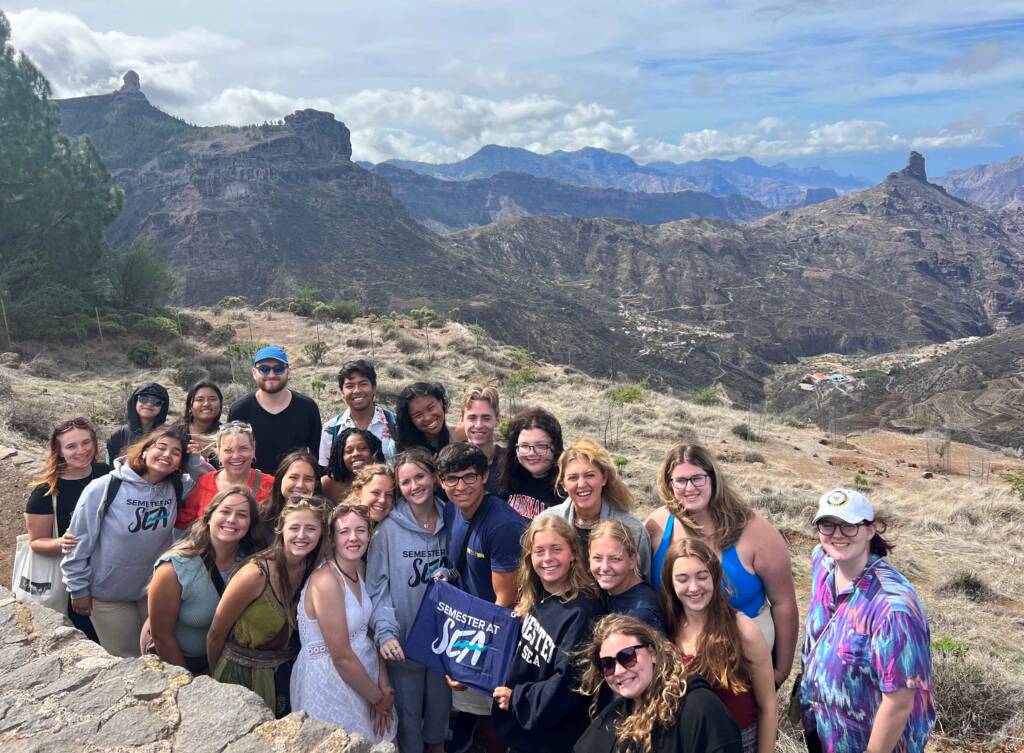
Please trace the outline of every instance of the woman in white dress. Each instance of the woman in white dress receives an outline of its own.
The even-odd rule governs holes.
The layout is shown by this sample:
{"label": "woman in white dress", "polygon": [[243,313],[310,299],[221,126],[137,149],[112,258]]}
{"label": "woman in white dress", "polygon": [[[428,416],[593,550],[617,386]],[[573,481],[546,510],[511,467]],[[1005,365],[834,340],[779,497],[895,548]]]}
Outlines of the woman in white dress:
{"label": "woman in white dress", "polygon": [[365,587],[363,557],[368,547],[371,523],[367,508],[360,505],[339,505],[330,513],[331,553],[308,580],[298,603],[298,625],[302,647],[293,669],[290,690],[292,710],[305,710],[310,716],[338,725],[350,733],[362,733],[372,744],[395,739],[397,723],[393,708],[394,692],[367,630],[373,606]]}

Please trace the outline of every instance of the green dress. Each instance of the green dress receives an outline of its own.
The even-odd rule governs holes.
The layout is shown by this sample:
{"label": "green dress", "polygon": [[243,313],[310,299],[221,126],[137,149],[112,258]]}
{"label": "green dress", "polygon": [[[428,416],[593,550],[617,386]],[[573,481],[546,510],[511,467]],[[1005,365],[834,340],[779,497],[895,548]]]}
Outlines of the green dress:
{"label": "green dress", "polygon": [[286,608],[273,588],[266,562],[255,561],[265,579],[265,587],[259,596],[245,609],[232,628],[222,654],[212,674],[213,679],[226,683],[239,684],[257,693],[279,719],[290,712],[289,687],[291,668],[298,651],[298,633],[293,627],[295,607]]}

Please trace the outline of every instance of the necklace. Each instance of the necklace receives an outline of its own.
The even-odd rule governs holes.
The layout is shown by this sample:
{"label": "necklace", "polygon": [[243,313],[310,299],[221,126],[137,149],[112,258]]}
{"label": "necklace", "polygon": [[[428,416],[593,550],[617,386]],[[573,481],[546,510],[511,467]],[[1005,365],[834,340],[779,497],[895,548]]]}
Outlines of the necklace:
{"label": "necklace", "polygon": [[435,527],[436,521],[436,516],[431,516],[425,521],[419,522],[419,524],[423,529],[427,530],[431,530]]}
{"label": "necklace", "polygon": [[600,518],[599,516],[591,520],[584,520],[577,516],[574,522],[576,527],[585,530],[591,529],[599,522]]}
{"label": "necklace", "polygon": [[349,575],[345,570],[339,566],[335,559],[334,564],[336,569],[347,579],[354,584],[358,584],[358,574],[354,577]]}

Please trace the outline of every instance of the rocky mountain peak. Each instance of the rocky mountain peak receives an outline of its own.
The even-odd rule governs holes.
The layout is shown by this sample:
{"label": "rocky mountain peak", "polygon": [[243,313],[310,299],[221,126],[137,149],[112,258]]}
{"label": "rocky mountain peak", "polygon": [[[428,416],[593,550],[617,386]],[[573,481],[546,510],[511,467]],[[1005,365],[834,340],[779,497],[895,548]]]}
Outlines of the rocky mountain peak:
{"label": "rocky mountain peak", "polygon": [[304,109],[284,117],[286,124],[302,143],[305,150],[313,156],[331,160],[338,159],[351,160],[352,150],[349,130],[343,123],[336,121],[332,113],[319,111],[314,109]]}
{"label": "rocky mountain peak", "polygon": [[119,93],[141,93],[141,89],[140,78],[137,72],[133,70],[129,70],[123,75],[122,86],[116,91]]}
{"label": "rocky mountain peak", "polygon": [[924,182],[928,181],[926,170],[926,165],[924,156],[916,151],[911,151],[909,157],[907,166],[899,173]]}

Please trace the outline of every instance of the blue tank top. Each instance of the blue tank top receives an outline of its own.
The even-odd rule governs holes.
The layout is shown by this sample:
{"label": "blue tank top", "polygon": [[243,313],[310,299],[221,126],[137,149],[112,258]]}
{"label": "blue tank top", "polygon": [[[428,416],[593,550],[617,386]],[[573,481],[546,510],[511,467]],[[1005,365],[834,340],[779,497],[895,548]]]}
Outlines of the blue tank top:
{"label": "blue tank top", "polygon": [[[731,594],[729,602],[732,607],[752,618],[758,614],[764,604],[766,597],[761,578],[745,568],[739,558],[735,545],[722,552],[722,564],[725,577],[722,585],[727,594]],[[651,577],[654,588],[660,590],[663,565],[672,538],[675,516],[669,513],[662,538],[652,560]]]}

